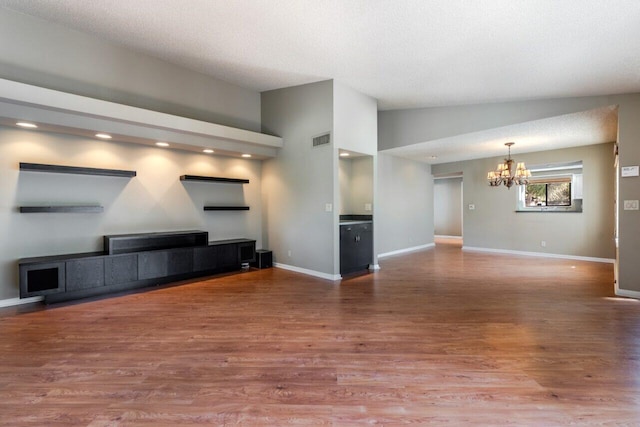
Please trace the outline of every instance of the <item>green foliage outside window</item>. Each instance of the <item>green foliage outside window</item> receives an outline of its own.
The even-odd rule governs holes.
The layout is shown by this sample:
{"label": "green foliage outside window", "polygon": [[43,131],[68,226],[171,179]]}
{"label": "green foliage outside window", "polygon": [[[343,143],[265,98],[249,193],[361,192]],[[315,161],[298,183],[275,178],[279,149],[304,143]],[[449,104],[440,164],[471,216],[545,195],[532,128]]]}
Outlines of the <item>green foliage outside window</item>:
{"label": "green foliage outside window", "polygon": [[562,182],[560,183],[541,183],[527,184],[525,192],[525,206],[529,207],[542,206],[571,206],[571,182]]}
{"label": "green foliage outside window", "polygon": [[547,184],[547,206],[571,206],[571,185],[568,181],[563,183],[557,183]]}

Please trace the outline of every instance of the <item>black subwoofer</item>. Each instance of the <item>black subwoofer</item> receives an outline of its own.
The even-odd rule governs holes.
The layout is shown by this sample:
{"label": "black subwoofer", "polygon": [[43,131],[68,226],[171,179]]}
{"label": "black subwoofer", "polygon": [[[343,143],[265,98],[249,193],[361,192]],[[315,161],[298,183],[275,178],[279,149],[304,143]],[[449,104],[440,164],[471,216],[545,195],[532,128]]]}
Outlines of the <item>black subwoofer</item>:
{"label": "black subwoofer", "polygon": [[256,250],[256,260],[252,264],[252,266],[260,269],[269,268],[273,266],[273,260],[272,251],[268,250]]}

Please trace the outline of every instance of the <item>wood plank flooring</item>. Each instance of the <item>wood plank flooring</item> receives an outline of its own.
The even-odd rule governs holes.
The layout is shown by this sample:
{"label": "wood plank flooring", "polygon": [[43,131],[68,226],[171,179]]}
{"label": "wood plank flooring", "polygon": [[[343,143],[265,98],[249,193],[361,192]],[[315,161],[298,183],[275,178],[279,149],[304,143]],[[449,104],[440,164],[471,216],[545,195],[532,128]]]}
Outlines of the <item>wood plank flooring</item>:
{"label": "wood plank flooring", "polygon": [[596,263],[464,252],[457,245],[439,245],[434,249],[380,260],[381,270],[335,283],[278,269],[258,270],[113,298],[57,306],[9,308],[0,311],[0,426],[137,426],[222,425],[271,426],[441,425],[554,426],[577,425],[640,425],[640,301],[613,297],[613,265]]}

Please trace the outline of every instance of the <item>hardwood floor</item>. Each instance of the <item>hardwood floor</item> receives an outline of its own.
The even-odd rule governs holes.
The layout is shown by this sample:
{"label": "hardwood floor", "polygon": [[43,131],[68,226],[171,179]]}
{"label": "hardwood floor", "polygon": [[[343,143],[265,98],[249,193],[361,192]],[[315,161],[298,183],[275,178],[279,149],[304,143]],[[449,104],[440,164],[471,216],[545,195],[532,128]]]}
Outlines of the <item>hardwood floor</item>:
{"label": "hardwood floor", "polygon": [[439,245],[433,249],[381,260],[381,270],[334,283],[278,269],[259,270],[141,293],[62,306],[5,309],[0,312],[0,424],[4,426],[84,426],[269,425],[454,425],[640,425],[640,301],[612,297],[612,265],[595,263],[465,252],[455,245]]}

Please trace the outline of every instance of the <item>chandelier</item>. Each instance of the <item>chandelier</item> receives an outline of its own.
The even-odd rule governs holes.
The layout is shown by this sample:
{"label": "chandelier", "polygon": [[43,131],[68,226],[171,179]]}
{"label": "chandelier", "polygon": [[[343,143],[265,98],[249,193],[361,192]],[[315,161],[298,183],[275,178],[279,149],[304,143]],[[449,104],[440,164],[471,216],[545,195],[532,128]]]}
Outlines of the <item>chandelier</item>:
{"label": "chandelier", "polygon": [[514,172],[513,167],[514,160],[511,159],[510,152],[511,146],[515,144],[514,142],[508,142],[504,144],[508,147],[508,158],[504,159],[504,162],[499,164],[496,170],[488,173],[487,178],[490,186],[495,187],[503,184],[509,188],[514,184],[519,185],[525,185],[529,183],[529,178],[531,177],[531,173],[525,166],[524,162],[518,162]]}

